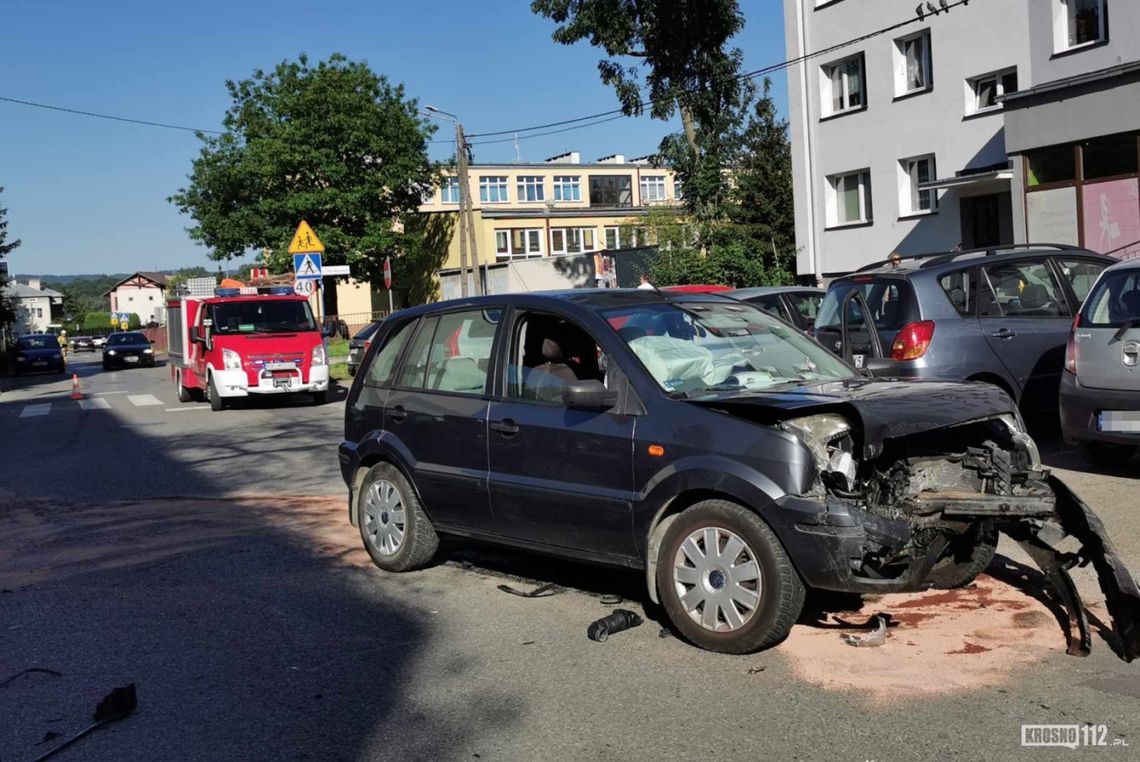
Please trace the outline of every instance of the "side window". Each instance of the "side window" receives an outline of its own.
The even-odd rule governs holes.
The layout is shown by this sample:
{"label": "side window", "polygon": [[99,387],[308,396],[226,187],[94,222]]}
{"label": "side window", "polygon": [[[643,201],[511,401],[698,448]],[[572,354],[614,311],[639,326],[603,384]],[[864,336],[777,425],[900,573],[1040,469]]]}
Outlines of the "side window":
{"label": "side window", "polygon": [[947,274],[939,279],[939,284],[945,294],[958,313],[963,316],[973,316],[977,311],[976,296],[977,270],[969,269]]}
{"label": "side window", "polygon": [[756,298],[751,302],[760,308],[773,315],[781,318],[785,318],[779,301],[779,297],[774,295]]}
{"label": "side window", "polygon": [[561,405],[563,387],[569,382],[592,379],[606,382],[605,357],[601,355],[598,345],[588,333],[573,322],[557,316],[540,313],[524,313],[515,325],[507,367],[507,397]]}
{"label": "side window", "polygon": [[1098,263],[1086,261],[1058,259],[1057,262],[1064,277],[1070,285],[1079,303],[1083,303],[1087,297],[1093,285],[1105,266]]}
{"label": "side window", "polygon": [[383,346],[374,356],[373,360],[365,375],[365,383],[372,386],[385,387],[391,383],[397,361],[413,333],[417,321],[413,320],[396,327],[387,337]]}
{"label": "side window", "polygon": [[501,317],[501,310],[475,310],[445,314],[440,317],[427,361],[427,389],[455,393],[482,395],[485,388],[495,333]]}
{"label": "side window", "polygon": [[818,313],[819,307],[822,300],[822,296],[815,294],[798,294],[790,293],[785,295],[789,302],[793,307],[806,322],[810,324],[814,321]]}
{"label": "side window", "polygon": [[981,304],[982,316],[1029,317],[1063,317],[1069,313],[1059,287],[1044,260],[1002,263],[983,268],[990,289],[982,288]]}
{"label": "side window", "polygon": [[428,357],[433,337],[440,319],[434,316],[423,320],[416,334],[406,355],[395,386],[406,388],[423,388],[425,376],[428,364]]}

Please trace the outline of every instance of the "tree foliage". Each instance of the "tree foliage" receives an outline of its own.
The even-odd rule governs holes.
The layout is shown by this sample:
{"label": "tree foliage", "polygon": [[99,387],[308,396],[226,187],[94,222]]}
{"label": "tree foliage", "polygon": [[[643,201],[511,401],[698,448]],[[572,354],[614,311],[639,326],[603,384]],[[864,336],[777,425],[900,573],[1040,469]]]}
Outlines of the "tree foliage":
{"label": "tree foliage", "polygon": [[[22,241],[18,239],[8,242],[8,231],[7,208],[0,208],[0,260],[2,260],[9,254],[21,245]],[[12,301],[4,297],[4,290],[8,283],[8,277],[0,273],[0,326],[5,326],[10,324],[15,320],[16,314],[15,306]],[[4,189],[0,186],[0,194]]]}
{"label": "tree foliage", "polygon": [[220,261],[240,257],[250,250],[271,249],[270,266],[274,272],[292,271],[292,263],[285,252],[297,225],[303,218],[313,226],[326,247],[326,263],[352,265],[357,276],[379,280],[384,256],[409,254],[421,243],[402,226],[436,180],[436,170],[427,157],[426,144],[435,127],[418,115],[416,101],[405,97],[403,85],[394,85],[364,64],[337,54],[313,66],[303,54],[296,62],[283,62],[270,72],[256,71],[250,79],[225,83],[233,102],[224,119],[224,135],[198,137],[205,143],[194,161],[188,184],[169,199],[196,223],[188,231],[192,239],[210,248],[210,258]]}

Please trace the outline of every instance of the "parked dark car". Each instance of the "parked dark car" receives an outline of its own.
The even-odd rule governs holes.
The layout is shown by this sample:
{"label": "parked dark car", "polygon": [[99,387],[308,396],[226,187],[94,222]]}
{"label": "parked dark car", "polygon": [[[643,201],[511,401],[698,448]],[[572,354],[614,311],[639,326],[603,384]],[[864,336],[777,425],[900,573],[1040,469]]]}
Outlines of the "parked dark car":
{"label": "parked dark car", "polygon": [[75,352],[88,351],[95,351],[94,339],[89,336],[80,336],[74,338],[71,342],[71,347]]}
{"label": "parked dark car", "polygon": [[375,333],[381,324],[383,320],[378,320],[369,324],[352,337],[349,343],[349,352],[347,364],[347,369],[350,376],[354,376],[359,366],[361,359],[365,353],[372,337]]}
{"label": "parked dark car", "polygon": [[[808,337],[753,305],[715,295],[614,289],[484,297],[446,302],[395,313],[379,330],[350,389],[339,459],[349,494],[349,516],[377,567],[400,572],[430,563],[443,533],[616,567],[644,569],[649,597],[661,603],[677,630],[696,645],[717,651],[743,654],[782,640],[799,615],[807,588],[870,593],[965,585],[988,565],[1000,530],[1028,545],[1061,587],[1067,567],[1045,542],[1071,532],[1094,558],[1129,655],[1140,653],[1140,593],[1086,506],[1041,466],[1037,450],[1008,396],[985,384],[871,380],[863,377]],[[455,341],[456,335],[489,336],[489,341]]]}
{"label": "parked dark car", "polygon": [[825,290],[818,288],[793,286],[761,287],[739,289],[724,293],[725,295],[752,303],[770,313],[777,316],[807,332],[812,330]]}
{"label": "parked dark car", "polygon": [[1140,259],[1114,265],[1103,272],[1073,323],[1067,349],[1059,399],[1063,436],[1067,442],[1078,445],[1085,459],[1095,465],[1117,467],[1127,464],[1140,449]]}
{"label": "parked dark car", "polygon": [[52,334],[28,334],[17,339],[13,352],[14,374],[19,375],[38,372],[66,372],[66,362],[60,345],[56,336]]}
{"label": "parked dark car", "polygon": [[155,363],[155,357],[151,342],[145,334],[134,332],[118,332],[110,334],[103,349],[102,359],[104,371],[122,367],[145,366],[153,367]]}
{"label": "parked dark car", "polygon": [[815,322],[814,333],[819,342],[860,369],[868,368],[874,375],[945,380],[979,380],[1003,388],[1025,410],[1056,409],[1064,351],[1071,321],[1101,271],[1118,260],[1067,245],[1031,244],[962,252],[897,257],[867,266],[830,284]]}

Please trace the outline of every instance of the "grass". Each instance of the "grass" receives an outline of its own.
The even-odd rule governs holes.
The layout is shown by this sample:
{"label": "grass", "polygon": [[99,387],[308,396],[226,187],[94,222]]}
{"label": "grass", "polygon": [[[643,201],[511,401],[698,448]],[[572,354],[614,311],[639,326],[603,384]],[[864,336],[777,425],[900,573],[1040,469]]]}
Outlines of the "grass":
{"label": "grass", "polygon": [[335,339],[330,339],[328,343],[328,356],[331,358],[343,358],[348,356],[349,352],[349,343],[348,339],[339,338]]}
{"label": "grass", "polygon": [[340,362],[331,364],[329,369],[330,373],[330,380],[337,381],[350,381],[351,378],[348,372],[348,367],[346,362]]}

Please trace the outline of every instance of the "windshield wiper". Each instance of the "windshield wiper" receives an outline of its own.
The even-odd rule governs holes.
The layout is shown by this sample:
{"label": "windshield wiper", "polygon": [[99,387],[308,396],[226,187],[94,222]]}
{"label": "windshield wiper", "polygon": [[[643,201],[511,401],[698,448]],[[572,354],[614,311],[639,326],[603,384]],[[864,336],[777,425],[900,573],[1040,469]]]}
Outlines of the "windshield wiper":
{"label": "windshield wiper", "polygon": [[1132,319],[1125,321],[1110,339],[1109,344],[1111,344],[1121,340],[1126,332],[1134,328],[1140,327],[1140,318],[1132,318]]}

